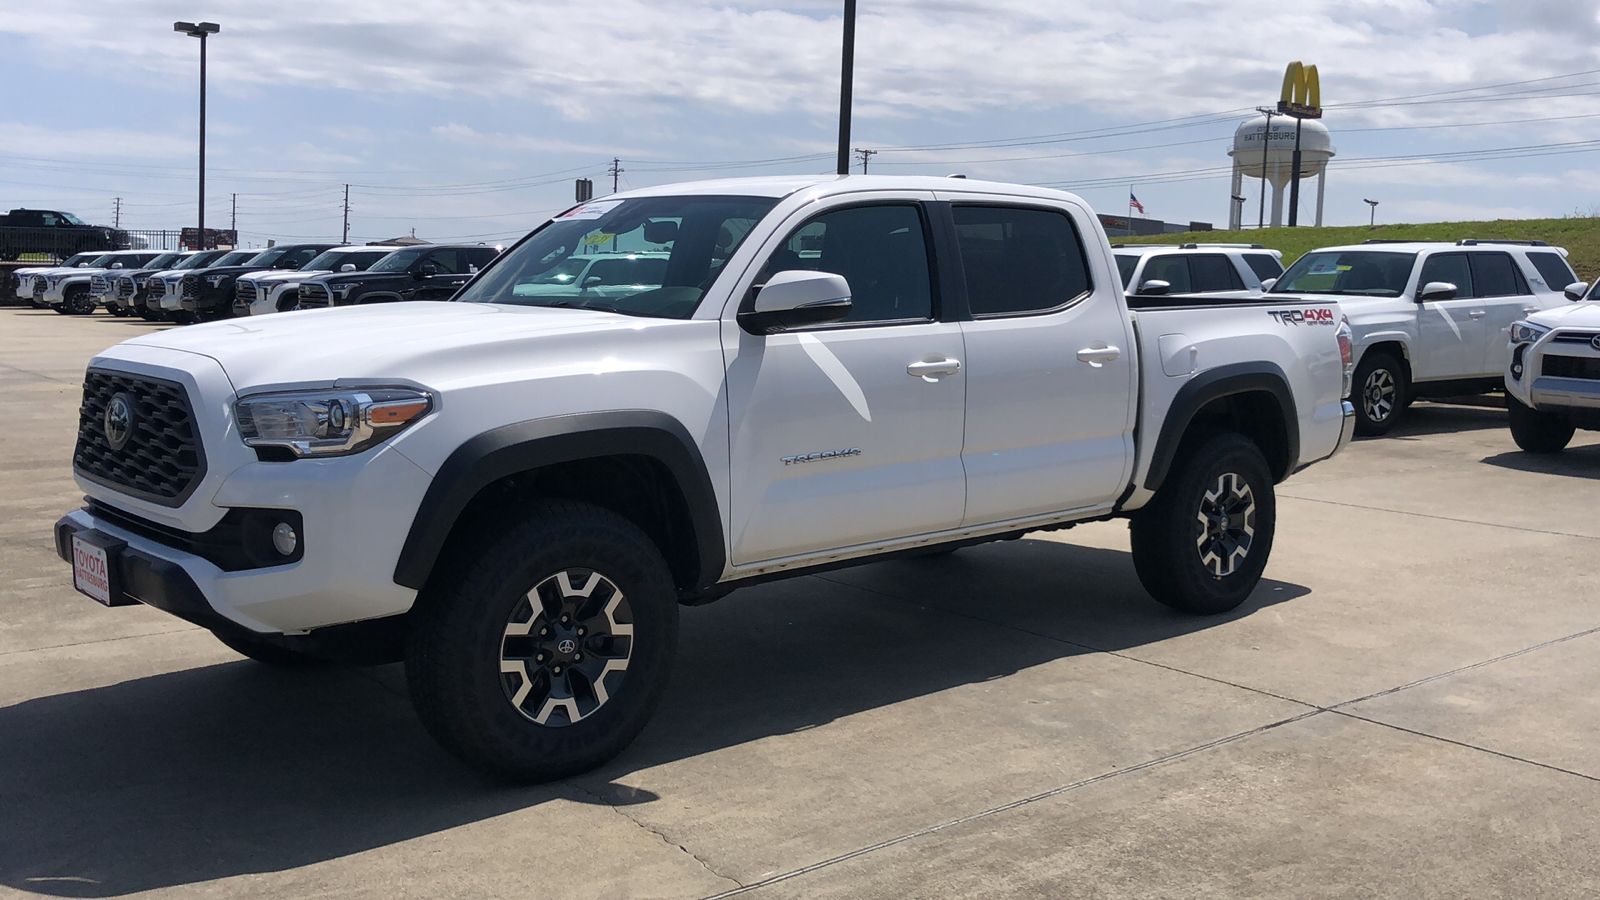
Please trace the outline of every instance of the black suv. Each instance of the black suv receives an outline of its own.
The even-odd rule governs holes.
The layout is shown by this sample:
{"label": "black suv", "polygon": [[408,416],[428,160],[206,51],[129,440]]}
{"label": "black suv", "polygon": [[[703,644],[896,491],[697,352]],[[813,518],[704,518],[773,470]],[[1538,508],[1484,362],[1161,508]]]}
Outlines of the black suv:
{"label": "black suv", "polygon": [[194,273],[198,280],[198,290],[193,294],[185,291],[182,301],[183,309],[201,320],[232,317],[236,278],[242,274],[265,270],[297,270],[324,252],[342,245],[335,243],[285,245],[267,249],[241,264],[208,268]]}
{"label": "black suv", "polygon": [[299,304],[301,309],[413,300],[448,300],[473,276],[498,254],[497,248],[479,245],[428,245],[398,249],[363,272],[329,274],[309,279],[300,286]]}

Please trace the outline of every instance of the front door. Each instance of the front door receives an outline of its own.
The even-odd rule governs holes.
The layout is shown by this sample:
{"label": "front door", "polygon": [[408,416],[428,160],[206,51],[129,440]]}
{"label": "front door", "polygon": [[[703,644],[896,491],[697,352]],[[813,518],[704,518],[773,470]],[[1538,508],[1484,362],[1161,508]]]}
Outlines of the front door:
{"label": "front door", "polygon": [[957,527],[963,516],[964,484],[961,461],[966,376],[960,325],[940,321],[924,194],[875,194],[871,205],[853,204],[845,197],[790,225],[763,251],[766,259],[753,283],[759,285],[778,272],[798,269],[828,271],[844,276],[852,289],[852,312],[840,323],[779,335],[759,336],[740,331],[730,313],[723,327],[729,362],[727,378],[731,461],[731,558],[737,566],[902,538]]}
{"label": "front door", "polygon": [[1121,283],[1095,284],[1083,235],[1096,235],[1087,210],[1006,205],[955,197],[951,208],[971,320],[963,323],[967,358],[967,422],[963,459],[967,481],[966,526],[973,527],[1008,520],[1111,505],[1129,481],[1133,456],[1134,401],[1137,387],[1131,324],[1116,296]]}
{"label": "front door", "polygon": [[1423,263],[1415,289],[1419,297],[1428,283],[1443,282],[1457,285],[1455,299],[1418,302],[1417,309],[1420,351],[1413,354],[1414,379],[1424,381],[1480,377],[1485,361],[1485,345],[1487,341],[1486,308],[1476,296],[1468,253],[1451,252],[1430,255]]}

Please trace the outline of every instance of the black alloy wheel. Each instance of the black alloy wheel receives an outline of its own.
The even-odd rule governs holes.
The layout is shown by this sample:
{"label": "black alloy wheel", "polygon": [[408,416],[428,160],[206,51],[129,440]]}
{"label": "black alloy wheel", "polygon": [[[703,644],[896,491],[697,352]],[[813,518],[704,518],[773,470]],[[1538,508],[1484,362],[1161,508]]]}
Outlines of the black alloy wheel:
{"label": "black alloy wheel", "polygon": [[66,314],[77,315],[89,315],[94,313],[98,307],[91,296],[87,285],[76,285],[66,289],[62,305]]}

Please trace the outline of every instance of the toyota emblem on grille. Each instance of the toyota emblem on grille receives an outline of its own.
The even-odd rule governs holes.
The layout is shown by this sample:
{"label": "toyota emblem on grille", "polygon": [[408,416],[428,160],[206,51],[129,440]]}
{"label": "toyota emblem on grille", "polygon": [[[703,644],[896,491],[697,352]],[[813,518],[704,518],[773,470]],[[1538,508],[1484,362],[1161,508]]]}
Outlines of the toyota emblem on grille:
{"label": "toyota emblem on grille", "polygon": [[104,432],[107,445],[114,451],[122,449],[128,441],[133,427],[134,405],[125,393],[117,393],[111,399],[106,408],[103,421]]}
{"label": "toyota emblem on grille", "polygon": [[1590,343],[1593,348],[1600,351],[1600,334],[1598,334],[1592,338]]}

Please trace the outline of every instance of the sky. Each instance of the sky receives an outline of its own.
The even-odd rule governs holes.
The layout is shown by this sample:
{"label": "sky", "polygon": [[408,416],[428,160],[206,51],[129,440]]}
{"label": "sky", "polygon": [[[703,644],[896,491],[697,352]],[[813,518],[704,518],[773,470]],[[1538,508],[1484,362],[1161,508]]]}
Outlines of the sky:
{"label": "sky", "polygon": [[[13,101],[0,106],[0,206],[62,209],[110,225],[119,198],[123,228],[178,229],[195,221],[199,41],[172,31],[174,20],[219,21],[222,32],[208,41],[207,225],[226,228],[236,213],[242,243],[341,238],[346,183],[353,242],[414,233],[430,240],[511,241],[572,203],[575,177],[593,178],[597,196],[612,191],[611,160],[620,159],[619,188],[736,176],[834,172],[843,1],[667,0],[209,0],[0,0],[0,83]],[[1034,0],[859,0],[852,147],[871,149],[872,174],[952,174],[1058,187],[1078,193],[1101,213],[1125,214],[1131,190],[1154,219],[1227,222],[1231,136],[1256,106],[1274,104],[1289,60],[1318,65],[1335,155],[1328,175],[1326,224],[1364,224],[1373,198],[1379,223],[1600,215],[1600,0],[1147,0],[1117,4]],[[1246,222],[1254,223],[1260,182],[1246,184]]]}

